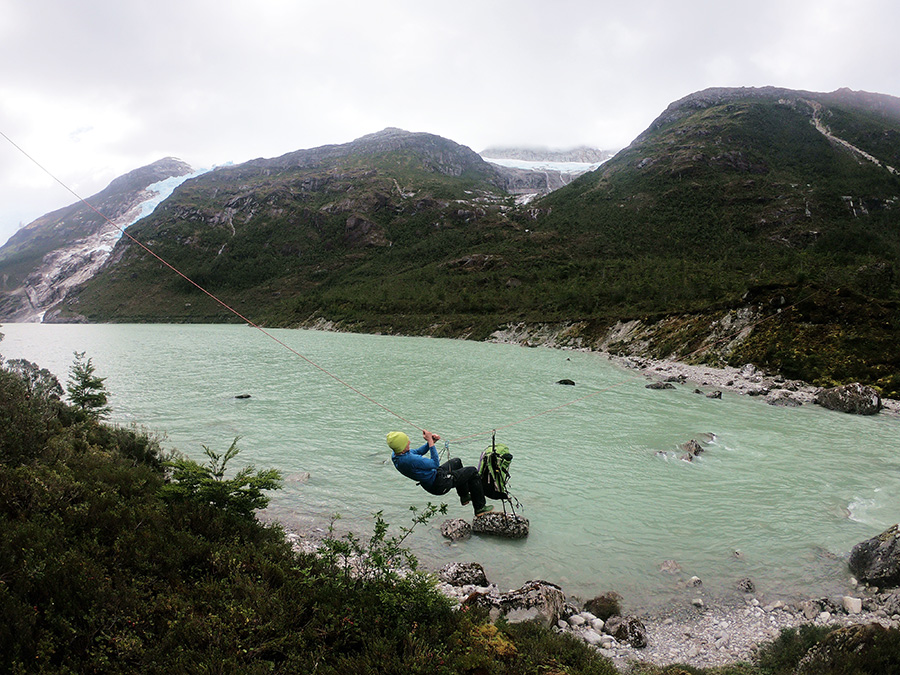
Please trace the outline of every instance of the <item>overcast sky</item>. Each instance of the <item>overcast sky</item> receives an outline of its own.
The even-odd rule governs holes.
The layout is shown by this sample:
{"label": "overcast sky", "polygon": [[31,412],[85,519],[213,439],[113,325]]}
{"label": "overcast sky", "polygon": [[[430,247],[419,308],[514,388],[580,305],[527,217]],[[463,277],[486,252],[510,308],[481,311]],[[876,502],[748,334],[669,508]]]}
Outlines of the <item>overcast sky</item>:
{"label": "overcast sky", "polygon": [[[584,144],[605,149],[624,148],[674,100],[710,86],[777,86],[823,92],[845,87],[900,96],[900,76],[896,46],[900,28],[900,4],[893,0],[708,0],[185,0],[0,0],[0,131],[84,198],[96,193],[117,176],[166,156],[177,156],[197,168],[283,154],[298,149],[345,142],[389,126],[441,135],[479,151],[497,143],[562,148]],[[0,245],[31,220],[76,200],[0,136]]]}

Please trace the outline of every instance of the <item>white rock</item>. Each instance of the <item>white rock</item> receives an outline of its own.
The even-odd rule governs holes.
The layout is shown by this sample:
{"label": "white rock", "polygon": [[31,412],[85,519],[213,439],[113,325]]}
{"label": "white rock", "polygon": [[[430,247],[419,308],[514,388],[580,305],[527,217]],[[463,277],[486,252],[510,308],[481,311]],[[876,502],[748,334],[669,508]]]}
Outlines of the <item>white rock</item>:
{"label": "white rock", "polygon": [[584,618],[587,623],[591,623],[593,620],[597,619],[597,617],[591,613],[586,611],[584,611],[580,613],[580,617]]}
{"label": "white rock", "polygon": [[699,608],[704,608],[705,604],[702,598],[694,598],[692,601],[692,605]]}
{"label": "white rock", "polygon": [[578,628],[582,626],[586,623],[585,619],[581,616],[576,614],[572,616],[568,619],[569,624],[574,628]]}
{"label": "white rock", "polygon": [[600,634],[595,631],[591,629],[588,629],[578,634],[584,641],[593,646],[601,645],[605,642]]}
{"label": "white rock", "polygon": [[842,601],[843,606],[848,614],[859,614],[862,610],[862,601],[860,598],[856,598],[849,596],[843,596]]}
{"label": "white rock", "polygon": [[700,578],[696,576],[692,576],[689,580],[689,584],[692,586],[697,587],[702,585],[702,582]]}
{"label": "white rock", "polygon": [[602,619],[596,618],[590,621],[591,628],[599,633],[603,630],[605,623]]}
{"label": "white rock", "polygon": [[826,623],[831,619],[831,615],[828,611],[823,611],[818,615],[817,620],[821,623]]}

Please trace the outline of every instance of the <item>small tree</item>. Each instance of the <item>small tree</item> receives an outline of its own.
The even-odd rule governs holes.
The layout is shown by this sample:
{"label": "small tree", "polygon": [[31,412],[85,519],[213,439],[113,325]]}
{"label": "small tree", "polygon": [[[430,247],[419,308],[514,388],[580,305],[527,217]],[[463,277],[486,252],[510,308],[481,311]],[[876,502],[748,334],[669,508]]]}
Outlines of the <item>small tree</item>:
{"label": "small tree", "polygon": [[239,438],[235,439],[224,455],[215,452],[206,446],[202,446],[209,460],[208,465],[202,465],[188,458],[180,457],[168,463],[171,470],[171,480],[162,489],[162,497],[174,501],[189,501],[244,518],[252,518],[255,511],[266,507],[270,499],[262,491],[281,488],[281,474],[277,469],[257,470],[251,465],[242,469],[231,479],[225,479],[226,464],[239,452],[237,445]]}
{"label": "small tree", "polygon": [[100,419],[106,416],[110,410],[107,405],[108,393],[103,384],[105,379],[95,375],[95,369],[90,358],[84,360],[85,352],[74,352],[75,360],[69,371],[69,379],[67,383],[67,390],[70,401],[75,405],[96,419]]}

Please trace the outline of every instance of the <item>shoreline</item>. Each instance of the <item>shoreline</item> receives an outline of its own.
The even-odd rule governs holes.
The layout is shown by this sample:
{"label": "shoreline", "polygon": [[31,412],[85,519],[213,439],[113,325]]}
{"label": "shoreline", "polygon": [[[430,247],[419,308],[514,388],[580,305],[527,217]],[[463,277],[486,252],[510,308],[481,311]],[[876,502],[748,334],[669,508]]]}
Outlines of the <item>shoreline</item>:
{"label": "shoreline", "polygon": [[[709,366],[687,364],[673,360],[660,360],[643,357],[617,356],[604,352],[598,352],[606,355],[609,360],[625,369],[637,371],[646,377],[659,381],[687,384],[745,395],[758,397],[768,403],[782,397],[788,397],[804,405],[813,405],[814,395],[822,388],[797,380],[788,380],[778,375],[770,375],[750,364],[740,368],[732,367],[717,368]],[[882,408],[880,412],[892,417],[900,417],[900,400],[881,398]]]}

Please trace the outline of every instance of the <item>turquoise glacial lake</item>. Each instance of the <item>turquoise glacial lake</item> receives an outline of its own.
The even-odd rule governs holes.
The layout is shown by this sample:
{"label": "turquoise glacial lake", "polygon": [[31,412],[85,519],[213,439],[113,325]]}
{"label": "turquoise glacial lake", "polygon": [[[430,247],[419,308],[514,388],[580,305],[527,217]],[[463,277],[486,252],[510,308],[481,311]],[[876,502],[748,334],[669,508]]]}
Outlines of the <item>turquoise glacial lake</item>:
{"label": "turquoise glacial lake", "polygon": [[[287,479],[263,516],[301,534],[321,534],[337,514],[336,533],[371,534],[375,513],[381,511],[394,530],[410,523],[410,507],[440,501],[394,470],[384,436],[395,428],[419,439],[419,426],[451,439],[447,452],[473,465],[490,442],[492,429],[513,454],[511,488],[530,524],[530,536],[517,542],[481,536],[450,545],[439,533],[440,519],[417,528],[407,542],[427,570],[455,560],[481,562],[490,580],[506,591],[534,578],[551,581],[581,599],[614,589],[630,608],[648,608],[701,594],[709,599],[737,598],[736,581],[748,576],[766,601],[842,593],[850,580],[845,561],[853,545],[879,533],[900,519],[900,419],[883,415],[862,418],[809,406],[793,409],[771,407],[758,399],[725,393],[720,401],[697,396],[690,383],[673,391],[647,390],[645,378],[617,366],[601,354],[442,339],[394,337],[297,330],[268,331],[302,358],[253,327],[232,325],[68,325],[4,324],[0,353],[6,359],[25,358],[53,371],[64,384],[75,351],[87,352],[111,394],[111,423],[138,426],[161,435],[164,447],[204,462],[203,445],[223,452],[237,436],[241,450],[233,466],[277,467]],[[682,442],[715,436],[692,464],[673,458]],[[444,497],[450,517],[472,517],[452,493]],[[703,582],[702,590],[687,588],[686,580],[696,574]],[[659,569],[670,559],[681,568],[674,574]],[[575,387],[556,384],[567,377]]]}

